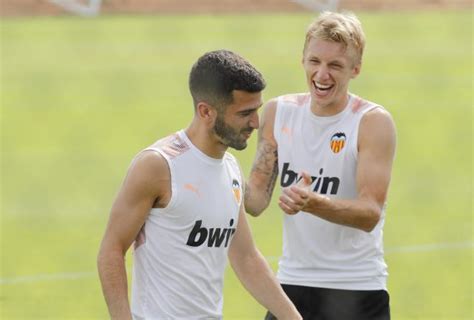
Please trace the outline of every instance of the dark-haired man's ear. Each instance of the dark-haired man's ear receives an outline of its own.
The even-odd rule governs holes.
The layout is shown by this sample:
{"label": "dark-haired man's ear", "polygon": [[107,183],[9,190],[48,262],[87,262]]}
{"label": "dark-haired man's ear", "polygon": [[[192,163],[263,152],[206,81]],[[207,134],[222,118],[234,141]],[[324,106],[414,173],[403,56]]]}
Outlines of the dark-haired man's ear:
{"label": "dark-haired man's ear", "polygon": [[198,116],[202,121],[211,126],[212,126],[217,116],[217,110],[213,107],[205,102],[199,102],[196,107],[196,111]]}

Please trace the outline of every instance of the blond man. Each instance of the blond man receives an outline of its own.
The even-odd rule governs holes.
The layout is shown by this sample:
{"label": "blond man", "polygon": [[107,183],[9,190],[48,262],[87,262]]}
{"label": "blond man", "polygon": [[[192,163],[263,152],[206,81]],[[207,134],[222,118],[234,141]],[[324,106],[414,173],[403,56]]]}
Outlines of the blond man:
{"label": "blond man", "polygon": [[[264,106],[256,155],[245,194],[245,206],[248,213],[257,216],[268,206],[279,174],[282,191],[278,203],[284,213],[283,236],[283,253],[279,263],[278,278],[283,288],[304,319],[365,319],[390,319],[389,298],[386,287],[387,267],[384,260],[382,232],[385,216],[385,205],[395,151],[396,140],[395,127],[391,116],[382,106],[359,97],[349,92],[349,82],[360,74],[365,41],[365,37],[359,20],[352,14],[324,12],[309,26],[304,45],[302,63],[309,91],[301,94],[288,94],[271,100]],[[275,319],[269,312],[265,319]]]}

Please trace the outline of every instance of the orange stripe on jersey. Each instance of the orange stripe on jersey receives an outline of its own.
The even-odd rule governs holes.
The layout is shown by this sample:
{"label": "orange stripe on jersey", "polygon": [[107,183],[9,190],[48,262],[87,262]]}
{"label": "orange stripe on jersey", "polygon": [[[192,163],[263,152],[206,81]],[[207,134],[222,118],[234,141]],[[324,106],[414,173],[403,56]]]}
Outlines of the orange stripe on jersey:
{"label": "orange stripe on jersey", "polygon": [[177,135],[179,134],[174,134],[160,140],[157,142],[157,146],[165,153],[172,158],[173,158],[185,152],[191,148]]}
{"label": "orange stripe on jersey", "polygon": [[331,148],[333,151],[333,152],[337,153],[337,141],[332,141],[331,144]]}
{"label": "orange stripe on jersey", "polygon": [[193,185],[189,183],[188,183],[184,185],[184,189],[191,191],[195,193],[196,193],[197,196],[200,197],[200,193],[198,188]]}
{"label": "orange stripe on jersey", "polygon": [[353,113],[356,113],[360,111],[364,108],[371,104],[366,100],[354,95],[353,97],[355,100],[351,108]]}
{"label": "orange stripe on jersey", "polygon": [[281,130],[282,132],[283,133],[284,133],[290,136],[292,135],[292,131],[291,128],[287,127],[288,126],[283,126]]}
{"label": "orange stripe on jersey", "polygon": [[310,95],[307,93],[304,93],[300,94],[292,94],[286,95],[281,97],[281,100],[284,102],[295,104],[298,106],[302,106],[306,104],[309,100],[310,99]]}
{"label": "orange stripe on jersey", "polygon": [[353,113],[357,113],[361,108],[363,104],[363,99],[357,96],[354,96],[354,101],[352,105],[352,111]]}
{"label": "orange stripe on jersey", "polygon": [[343,149],[345,142],[346,141],[340,140],[336,140],[331,142],[331,148],[335,154],[339,152]]}
{"label": "orange stripe on jersey", "polygon": [[241,196],[240,189],[236,188],[234,188],[233,193],[234,191],[234,196],[237,203],[240,203]]}

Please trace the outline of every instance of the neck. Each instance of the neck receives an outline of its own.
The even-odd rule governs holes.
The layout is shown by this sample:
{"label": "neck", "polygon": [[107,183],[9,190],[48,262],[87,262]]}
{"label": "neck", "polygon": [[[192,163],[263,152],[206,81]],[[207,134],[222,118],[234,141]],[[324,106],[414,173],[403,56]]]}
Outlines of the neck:
{"label": "neck", "polygon": [[186,134],[195,147],[208,156],[212,158],[218,159],[222,159],[227,149],[227,146],[223,145],[208,128],[207,128],[193,120],[193,121],[190,125],[185,131]]}
{"label": "neck", "polygon": [[335,115],[343,111],[347,105],[347,104],[349,100],[349,94],[345,93],[343,96],[332,103],[325,105],[321,105],[317,103],[315,99],[312,99],[311,106],[311,111],[317,116],[319,116],[326,117]]}

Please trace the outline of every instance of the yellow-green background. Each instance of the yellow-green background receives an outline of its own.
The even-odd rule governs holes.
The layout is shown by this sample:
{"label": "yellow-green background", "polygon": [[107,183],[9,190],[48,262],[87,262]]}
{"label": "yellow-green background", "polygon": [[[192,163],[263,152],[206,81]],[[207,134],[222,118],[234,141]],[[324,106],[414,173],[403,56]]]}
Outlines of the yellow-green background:
{"label": "yellow-green background", "polygon": [[[264,98],[306,90],[300,59],[305,29],[312,17],[308,14],[268,15],[106,16],[90,19],[66,17],[3,19],[1,26],[1,256],[0,310],[2,319],[107,319],[107,314],[96,272],[95,259],[111,205],[133,155],[155,140],[188,124],[194,113],[186,84],[190,65],[205,51],[226,47],[245,56],[262,71],[268,83]],[[385,230],[386,259],[389,266],[389,286],[393,319],[473,319],[472,126],[472,11],[430,12],[359,12],[368,40],[362,74],[352,83],[351,91],[383,105],[393,114],[398,130],[398,147],[389,196]],[[249,218],[257,244],[275,270],[281,249],[281,215],[274,203],[260,219]],[[241,286],[228,267],[225,282],[224,319],[261,319],[264,312]],[[244,152],[233,152],[240,160],[245,172],[249,172],[255,148],[255,134]]]}

